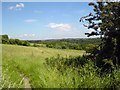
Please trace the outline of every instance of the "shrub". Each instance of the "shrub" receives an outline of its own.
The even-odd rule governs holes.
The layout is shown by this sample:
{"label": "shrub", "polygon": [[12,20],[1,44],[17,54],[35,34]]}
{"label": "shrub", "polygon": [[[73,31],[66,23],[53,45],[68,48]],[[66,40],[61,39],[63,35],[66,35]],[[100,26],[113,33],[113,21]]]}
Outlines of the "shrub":
{"label": "shrub", "polygon": [[35,43],[34,42],[33,47],[39,47],[39,45]]}
{"label": "shrub", "polygon": [[22,41],[22,45],[25,46],[30,46],[30,43],[27,41]]}
{"label": "shrub", "polygon": [[16,43],[14,39],[9,39],[9,44],[16,44]]}
{"label": "shrub", "polygon": [[9,44],[9,39],[8,35],[2,35],[2,43],[5,44]]}
{"label": "shrub", "polygon": [[46,64],[50,66],[51,67],[55,67],[59,70],[62,69],[71,68],[76,67],[74,68],[82,67],[86,64],[84,63],[88,63],[88,59],[87,61],[86,56],[80,57],[82,56],[74,57],[70,57],[72,56],[66,57],[61,57],[58,53],[57,57],[46,58]]}
{"label": "shrub", "polygon": [[[51,74],[50,77],[48,75],[45,76],[43,80],[44,80],[44,85],[42,86],[46,87],[50,87],[49,86],[49,81],[53,84],[51,85],[57,85],[53,87],[59,87],[65,88],[63,87],[69,88],[67,87],[76,88],[112,88],[119,89],[120,87],[120,68],[117,69],[116,67],[113,71],[113,72],[109,73],[105,73],[103,72],[102,76],[101,73],[101,68],[98,68],[91,60],[87,60],[86,57],[87,56],[81,57],[68,57],[64,58],[59,55],[56,57],[46,58],[46,63],[44,64],[48,66],[45,67],[48,68],[48,73]],[[52,80],[53,82],[50,81],[50,78],[53,75],[54,78]],[[48,85],[48,86],[43,86],[46,85]]]}

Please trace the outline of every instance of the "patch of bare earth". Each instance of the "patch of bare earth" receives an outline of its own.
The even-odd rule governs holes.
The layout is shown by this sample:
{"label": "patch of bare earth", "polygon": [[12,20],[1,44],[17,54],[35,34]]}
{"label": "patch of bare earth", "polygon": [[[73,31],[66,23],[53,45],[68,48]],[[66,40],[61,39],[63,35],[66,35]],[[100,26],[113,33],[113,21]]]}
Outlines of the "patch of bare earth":
{"label": "patch of bare earth", "polygon": [[32,90],[31,87],[30,81],[28,77],[27,77],[22,74],[19,75],[23,78],[23,82],[25,90]]}

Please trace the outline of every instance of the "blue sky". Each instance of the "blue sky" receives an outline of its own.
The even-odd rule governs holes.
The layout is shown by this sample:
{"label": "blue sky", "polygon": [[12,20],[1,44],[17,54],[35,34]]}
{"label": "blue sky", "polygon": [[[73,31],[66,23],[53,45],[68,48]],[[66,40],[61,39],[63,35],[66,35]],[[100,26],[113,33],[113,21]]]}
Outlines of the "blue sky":
{"label": "blue sky", "polygon": [[31,39],[51,39],[70,38],[85,38],[87,37],[83,34],[86,32],[90,32],[92,30],[89,30],[82,25],[84,24],[79,22],[80,17],[84,16],[88,14],[92,11],[92,7],[90,7],[88,6],[88,2],[3,2],[2,5],[2,34],[7,34],[11,37],[10,38],[26,39],[30,40]]}

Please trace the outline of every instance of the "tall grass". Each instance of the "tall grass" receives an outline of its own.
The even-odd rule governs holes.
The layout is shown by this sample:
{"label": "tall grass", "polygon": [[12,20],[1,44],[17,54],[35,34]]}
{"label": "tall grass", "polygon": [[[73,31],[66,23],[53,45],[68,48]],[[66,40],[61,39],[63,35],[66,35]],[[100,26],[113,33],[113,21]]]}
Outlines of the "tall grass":
{"label": "tall grass", "polygon": [[20,87],[23,88],[24,86],[23,77],[20,76],[20,74],[22,74],[27,77],[29,78],[30,82],[32,88],[112,88],[110,87],[116,88],[120,88],[120,68],[114,70],[114,72],[110,74],[104,74],[102,77],[99,73],[100,70],[90,61],[86,61],[86,59],[85,58],[80,56],[81,55],[85,52],[84,51],[70,50],[63,50],[43,48],[31,47],[15,46],[7,45],[3,45],[3,66],[2,64],[3,70],[3,78],[1,82],[2,83],[1,86],[3,87],[20,88]]}
{"label": "tall grass", "polygon": [[[23,83],[23,79],[25,78],[19,78],[15,80],[13,80],[13,77],[15,77],[15,74],[17,72],[13,71],[9,73],[7,72],[9,72],[7,68],[6,71],[5,69],[3,73],[2,71],[2,74],[0,76],[1,77],[0,84],[0,88],[24,88]],[[13,74],[14,76],[12,76]]]}
{"label": "tall grass", "polygon": [[[46,67],[42,64],[45,62],[45,58],[51,57],[53,56],[57,56],[57,54],[61,54],[63,57],[71,55],[75,56],[80,55],[81,55],[85,52],[83,51],[71,50],[65,50],[53,49],[38,47],[40,48],[34,47],[27,47],[12,45],[3,45],[2,48],[3,48],[2,57],[3,55],[2,62],[3,60],[2,67],[3,72],[6,71],[7,75],[10,77],[9,80],[14,83],[18,84],[19,87],[19,82],[24,78],[20,76],[20,74],[24,74],[24,76],[29,78],[30,79],[30,83],[32,86],[33,87],[41,87],[40,83],[39,82],[41,81],[39,77],[39,75],[42,76],[49,73],[46,69]],[[20,87],[24,87],[24,83],[22,82]],[[7,71],[5,70],[8,69]],[[44,72],[45,70],[45,74]],[[41,73],[42,72],[44,73]]]}
{"label": "tall grass", "polygon": [[[53,76],[52,83],[54,82],[55,84],[55,86],[50,86],[52,87],[58,86],[56,87],[66,88],[70,87],[71,88],[120,88],[120,68],[116,69],[111,73],[103,73],[101,77],[100,70],[101,72],[100,68],[96,67],[94,63],[91,61],[90,60],[86,61],[85,61],[86,59],[82,57],[78,56],[80,57],[75,57],[65,58],[58,56],[57,58],[55,57],[50,58],[46,60],[46,64],[47,66],[45,67],[49,66],[49,72],[51,72],[55,75],[49,75],[52,76]],[[43,82],[47,81],[45,82],[48,83],[45,85],[49,85],[49,83],[46,82],[48,82],[50,77],[48,78]],[[48,77],[48,76],[44,76],[47,77]],[[49,87],[49,86],[45,86],[48,87]],[[83,64],[80,64],[81,63]],[[50,69],[51,68],[53,69]],[[55,79],[57,80],[54,80]]]}

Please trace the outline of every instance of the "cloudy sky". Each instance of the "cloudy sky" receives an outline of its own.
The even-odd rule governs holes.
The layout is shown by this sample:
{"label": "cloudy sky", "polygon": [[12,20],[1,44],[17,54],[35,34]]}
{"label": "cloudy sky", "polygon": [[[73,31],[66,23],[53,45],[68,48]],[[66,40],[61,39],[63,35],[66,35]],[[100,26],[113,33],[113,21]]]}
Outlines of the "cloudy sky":
{"label": "cloudy sky", "polygon": [[88,2],[3,2],[2,5],[2,34],[7,34],[11,37],[10,38],[29,39],[51,39],[70,38],[85,38],[87,37],[83,34],[86,32],[90,32],[90,30],[89,30],[82,25],[84,24],[79,22],[80,17],[87,15],[92,11],[92,7],[90,7],[88,6]]}

